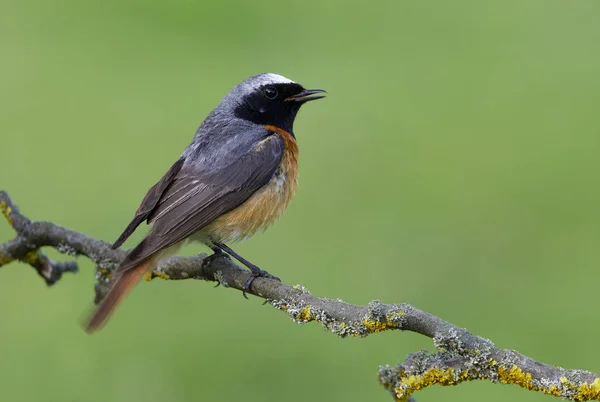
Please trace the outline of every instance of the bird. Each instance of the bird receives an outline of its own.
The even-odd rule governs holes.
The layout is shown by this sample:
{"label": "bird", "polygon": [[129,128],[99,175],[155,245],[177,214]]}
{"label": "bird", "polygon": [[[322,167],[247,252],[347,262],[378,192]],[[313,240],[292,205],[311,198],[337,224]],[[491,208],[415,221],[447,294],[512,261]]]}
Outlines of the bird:
{"label": "bird", "polygon": [[207,116],[195,133],[192,141],[159,181],[147,191],[130,223],[112,245],[113,249],[119,248],[144,221],[151,227],[148,233],[139,244],[128,252],[113,274],[110,289],[89,320],[85,331],[92,333],[98,331],[144,275],[153,271],[164,260],[176,254],[183,245],[190,241],[202,243],[214,251],[205,261],[220,257],[233,257],[252,271],[243,288],[245,297],[255,278],[264,277],[279,279],[246,260],[226,244],[248,239],[257,232],[264,230],[278,219],[290,203],[297,187],[299,150],[293,128],[298,111],[307,102],[325,97],[326,91],[319,89],[306,89],[301,85],[279,74],[263,73],[249,77],[234,87]]}

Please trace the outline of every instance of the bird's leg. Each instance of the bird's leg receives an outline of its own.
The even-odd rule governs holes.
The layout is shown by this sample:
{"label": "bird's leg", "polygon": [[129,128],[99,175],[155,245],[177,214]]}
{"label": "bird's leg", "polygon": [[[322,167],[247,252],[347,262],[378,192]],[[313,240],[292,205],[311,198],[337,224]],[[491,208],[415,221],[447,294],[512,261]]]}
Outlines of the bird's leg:
{"label": "bird's leg", "polygon": [[[210,246],[210,247],[213,252],[214,253],[204,258],[202,262],[202,266],[203,268],[214,260],[221,257],[226,258],[230,258],[228,254],[224,252],[219,247],[212,245],[214,246]],[[215,287],[217,287],[221,285],[219,281]]]}
{"label": "bird's leg", "polygon": [[280,281],[279,278],[261,269],[244,258],[238,254],[228,246],[222,243],[218,243],[214,242],[213,245],[223,251],[230,255],[236,259],[241,263],[247,267],[251,271],[251,275],[246,282],[242,288],[244,297],[247,298],[246,292],[249,291],[252,283],[256,278],[261,277],[273,279]]}

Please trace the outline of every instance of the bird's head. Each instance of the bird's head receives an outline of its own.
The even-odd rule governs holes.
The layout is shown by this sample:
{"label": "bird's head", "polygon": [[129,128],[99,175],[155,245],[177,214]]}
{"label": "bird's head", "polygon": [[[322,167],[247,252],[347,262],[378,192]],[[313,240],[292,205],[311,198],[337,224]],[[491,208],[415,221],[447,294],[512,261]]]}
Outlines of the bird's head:
{"label": "bird's head", "polygon": [[320,89],[306,89],[299,84],[283,76],[271,73],[263,73],[251,77],[245,80],[232,89],[223,99],[218,108],[226,108],[238,118],[262,125],[274,125],[292,133],[294,120],[301,106],[309,101],[323,98],[325,91]]}

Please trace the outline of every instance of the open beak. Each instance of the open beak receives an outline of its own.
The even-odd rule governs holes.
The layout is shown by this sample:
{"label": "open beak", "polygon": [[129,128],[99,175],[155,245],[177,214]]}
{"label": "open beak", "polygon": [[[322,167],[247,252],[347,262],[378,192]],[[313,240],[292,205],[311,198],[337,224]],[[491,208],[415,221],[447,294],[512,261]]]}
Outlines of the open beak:
{"label": "open beak", "polygon": [[317,89],[311,89],[309,90],[304,90],[297,94],[289,97],[285,99],[285,101],[304,102],[324,98],[326,95],[315,95],[318,94],[323,94],[327,92],[325,90]]}

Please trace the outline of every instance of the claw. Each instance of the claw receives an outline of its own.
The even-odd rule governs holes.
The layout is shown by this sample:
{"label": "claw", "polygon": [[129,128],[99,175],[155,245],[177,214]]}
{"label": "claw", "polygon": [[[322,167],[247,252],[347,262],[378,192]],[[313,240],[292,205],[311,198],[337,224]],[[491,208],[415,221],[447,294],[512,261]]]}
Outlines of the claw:
{"label": "claw", "polygon": [[271,274],[266,271],[257,268],[253,269],[252,268],[251,274],[248,279],[245,283],[242,289],[243,293],[243,295],[247,300],[248,298],[246,292],[251,290],[251,286],[255,279],[261,277],[263,278],[274,279],[278,281],[282,281],[277,277]]}
{"label": "claw", "polygon": [[280,281],[279,278],[267,272],[262,270],[242,257],[229,247],[223,243],[219,243],[215,242],[214,245],[213,251],[217,254],[222,253],[226,253],[232,256],[248,268],[251,272],[251,274],[247,280],[242,288],[243,296],[244,298],[248,299],[246,292],[250,291],[251,286],[253,282],[256,278],[261,277],[272,279]]}

